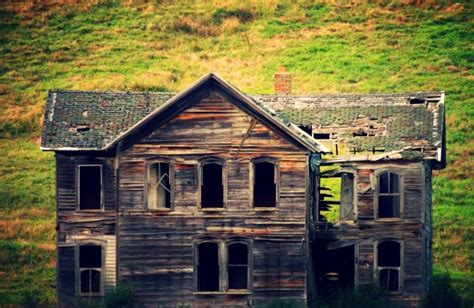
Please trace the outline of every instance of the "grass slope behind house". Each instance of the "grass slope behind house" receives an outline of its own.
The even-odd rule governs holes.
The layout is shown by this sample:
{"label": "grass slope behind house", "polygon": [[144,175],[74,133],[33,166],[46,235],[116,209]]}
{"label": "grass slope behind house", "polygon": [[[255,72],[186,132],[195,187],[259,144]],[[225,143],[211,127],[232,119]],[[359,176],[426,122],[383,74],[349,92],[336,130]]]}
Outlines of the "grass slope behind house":
{"label": "grass slope behind house", "polygon": [[54,165],[53,154],[39,152],[39,133],[47,90],[56,88],[80,90],[123,90],[180,91],[208,71],[214,71],[246,93],[272,93],[273,75],[282,64],[293,74],[295,93],[321,93],[354,92],[365,93],[446,90],[448,168],[436,174],[434,181],[434,260],[437,271],[446,270],[452,274],[455,284],[464,297],[474,301],[473,244],[474,225],[473,136],[474,93],[472,69],[474,40],[471,1],[456,3],[448,1],[399,1],[368,4],[362,1],[349,5],[344,1],[249,1],[194,1],[190,2],[158,1],[147,3],[137,3],[133,1],[87,1],[76,4],[72,1],[51,1],[0,3],[0,303],[54,302],[54,296],[55,258]]}

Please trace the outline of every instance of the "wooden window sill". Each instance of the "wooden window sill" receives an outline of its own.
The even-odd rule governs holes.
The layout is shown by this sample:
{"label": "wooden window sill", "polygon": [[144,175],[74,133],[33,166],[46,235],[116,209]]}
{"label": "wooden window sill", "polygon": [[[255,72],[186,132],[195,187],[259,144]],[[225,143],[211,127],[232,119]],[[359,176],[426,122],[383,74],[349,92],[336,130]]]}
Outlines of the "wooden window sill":
{"label": "wooden window sill", "polygon": [[216,208],[201,208],[198,210],[206,212],[211,212],[226,211],[227,209],[223,207],[219,208],[215,207]]}
{"label": "wooden window sill", "polygon": [[402,219],[398,217],[393,217],[395,218],[376,218],[375,220],[378,222],[401,222],[402,220]]}
{"label": "wooden window sill", "polygon": [[156,209],[147,209],[148,211],[153,212],[170,212],[174,210],[170,208],[158,208]]}
{"label": "wooden window sill", "polygon": [[252,210],[255,211],[278,211],[278,208],[276,207],[253,207]]}
{"label": "wooden window sill", "polygon": [[201,295],[205,296],[210,295],[247,295],[251,294],[251,291],[247,290],[230,290],[228,291],[197,291],[193,292],[193,295]]}

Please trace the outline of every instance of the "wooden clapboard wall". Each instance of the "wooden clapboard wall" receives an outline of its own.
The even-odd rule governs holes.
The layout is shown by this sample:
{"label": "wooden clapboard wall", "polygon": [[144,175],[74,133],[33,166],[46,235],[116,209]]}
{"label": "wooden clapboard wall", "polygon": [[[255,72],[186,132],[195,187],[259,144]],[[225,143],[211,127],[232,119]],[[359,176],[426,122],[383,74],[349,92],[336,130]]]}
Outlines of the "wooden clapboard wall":
{"label": "wooden clapboard wall", "polygon": [[[323,228],[321,226],[312,228],[312,236],[316,238],[340,241],[342,243],[353,243],[356,247],[356,263],[355,284],[371,284],[375,282],[376,252],[377,242],[385,240],[398,240],[402,246],[402,289],[400,294],[396,294],[391,297],[404,301],[417,301],[424,292],[431,275],[431,249],[425,245],[431,241],[431,169],[429,163],[421,161],[415,162],[398,161],[394,162],[372,162],[346,163],[339,166],[345,170],[354,170],[356,193],[354,219],[341,221],[337,224]],[[392,219],[380,220],[376,219],[377,193],[377,174],[385,170],[397,172],[400,176],[402,203],[402,210],[401,219]]]}
{"label": "wooden clapboard wall", "polygon": [[[292,298],[304,301],[306,297],[306,216],[308,195],[307,153],[286,140],[238,108],[219,93],[212,92],[183,112],[117,156],[119,168],[118,267],[119,280],[136,286],[137,299],[148,304],[210,303],[232,305],[244,305],[278,297]],[[194,270],[195,244],[203,236],[225,241],[237,238],[245,239],[251,242],[253,270],[251,290],[248,294],[232,295],[228,294],[208,295],[196,295]],[[158,158],[166,159],[175,167],[172,211],[148,211],[145,206],[145,175],[147,161]],[[259,157],[270,157],[277,160],[279,171],[278,183],[279,189],[278,207],[274,210],[258,211],[251,207],[251,159]],[[218,157],[224,161],[226,194],[225,209],[217,211],[203,211],[198,208],[200,162],[207,157]]]}

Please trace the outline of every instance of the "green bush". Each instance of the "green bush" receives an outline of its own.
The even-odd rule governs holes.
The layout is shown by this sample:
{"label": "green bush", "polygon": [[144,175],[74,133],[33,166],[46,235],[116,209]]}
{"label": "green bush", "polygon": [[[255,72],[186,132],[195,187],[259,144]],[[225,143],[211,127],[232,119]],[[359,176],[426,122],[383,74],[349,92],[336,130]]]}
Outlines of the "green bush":
{"label": "green bush", "polygon": [[110,307],[117,308],[133,307],[134,299],[134,291],[132,287],[127,285],[119,285],[115,289],[106,293],[104,300],[104,306],[108,308]]}
{"label": "green bush", "polygon": [[468,307],[467,303],[463,303],[462,299],[455,288],[453,287],[450,275],[446,272],[438,275],[434,275],[433,278],[430,290],[426,295],[422,301],[420,306],[423,308],[441,308],[448,307],[452,308],[463,307]]}

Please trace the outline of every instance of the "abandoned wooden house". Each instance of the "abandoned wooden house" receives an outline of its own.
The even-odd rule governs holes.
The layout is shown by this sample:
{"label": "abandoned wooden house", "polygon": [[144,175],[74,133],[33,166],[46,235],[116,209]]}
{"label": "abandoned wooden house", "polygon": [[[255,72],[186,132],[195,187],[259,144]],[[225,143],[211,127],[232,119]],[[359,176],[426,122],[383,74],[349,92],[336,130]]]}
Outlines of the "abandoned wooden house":
{"label": "abandoned wooden house", "polygon": [[146,305],[208,305],[254,305],[275,298],[284,298],[304,302],[331,296],[338,289],[376,283],[387,289],[392,299],[408,303],[417,301],[427,289],[431,275],[431,171],[445,166],[444,93],[426,93],[383,95],[291,95],[291,75],[285,71],[275,74],[275,95],[246,95],[214,74],[208,74],[180,93],[158,93],[50,91],[47,100],[41,149],[55,152],[56,164],[57,237],[57,293],[60,306],[83,296],[98,298],[119,284],[132,285],[139,302]]}

